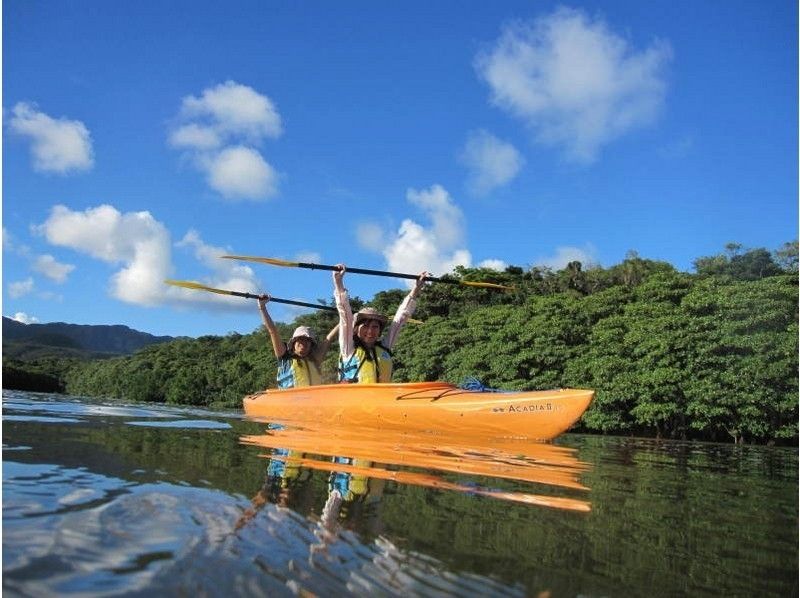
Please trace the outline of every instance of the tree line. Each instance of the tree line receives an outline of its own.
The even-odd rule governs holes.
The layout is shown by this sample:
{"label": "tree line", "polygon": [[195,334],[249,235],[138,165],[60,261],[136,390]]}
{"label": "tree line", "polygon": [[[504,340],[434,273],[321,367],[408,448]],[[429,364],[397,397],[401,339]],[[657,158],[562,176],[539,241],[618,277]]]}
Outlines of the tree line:
{"label": "tree line", "polygon": [[[695,259],[695,273],[680,272],[667,262],[645,259],[631,251],[623,262],[610,268],[588,267],[574,261],[562,269],[508,267],[504,272],[478,268],[457,268],[450,276],[461,279],[488,281],[515,287],[512,293],[459,285],[430,284],[421,296],[415,317],[425,323],[407,325],[394,348],[396,381],[441,380],[457,383],[474,376],[490,387],[519,390],[576,387],[595,388],[597,397],[579,424],[581,431],[735,442],[792,443],[797,441],[798,403],[798,265],[796,240],[773,252],[729,244],[722,254]],[[10,366],[56,377],[65,393],[191,405],[240,407],[242,396],[275,385],[276,360],[263,327],[251,333],[183,339],[148,347],[128,357],[53,364],[4,364],[4,375]],[[336,323],[336,313],[321,311],[302,315],[290,324],[278,324],[285,339],[297,325],[310,325],[322,335]],[[387,313],[393,313],[406,291],[396,289],[379,293],[368,303]],[[336,379],[337,351],[333,348],[322,367],[329,382]],[[352,305],[356,310],[365,302],[355,297]]]}

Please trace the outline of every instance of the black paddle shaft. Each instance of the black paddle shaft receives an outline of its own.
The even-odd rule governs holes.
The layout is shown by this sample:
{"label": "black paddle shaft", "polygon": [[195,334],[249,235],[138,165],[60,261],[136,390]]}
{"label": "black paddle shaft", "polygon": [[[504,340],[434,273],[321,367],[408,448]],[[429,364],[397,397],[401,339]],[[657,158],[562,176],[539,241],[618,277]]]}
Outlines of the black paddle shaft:
{"label": "black paddle shaft", "polygon": [[[419,276],[414,274],[391,272],[387,271],[350,267],[345,267],[346,272],[371,275],[417,280]],[[299,262],[295,262],[296,266],[301,268],[325,270],[330,271],[340,271],[337,266],[318,264]],[[455,284],[461,284],[461,281],[456,279],[447,279],[430,276],[426,276],[423,280],[428,281]]]}
{"label": "black paddle shaft", "polygon": [[[266,295],[270,302],[306,307],[329,311],[337,311],[335,307],[324,305],[305,302],[279,298],[273,297]],[[251,299],[260,299],[259,295],[244,292],[232,291],[228,291],[229,294],[240,297]]]}

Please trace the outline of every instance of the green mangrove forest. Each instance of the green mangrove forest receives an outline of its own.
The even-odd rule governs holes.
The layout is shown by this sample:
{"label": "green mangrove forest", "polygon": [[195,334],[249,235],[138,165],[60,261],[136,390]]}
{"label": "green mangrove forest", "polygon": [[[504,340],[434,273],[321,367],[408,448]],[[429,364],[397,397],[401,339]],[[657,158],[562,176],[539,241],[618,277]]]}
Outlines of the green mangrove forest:
{"label": "green mangrove forest", "polygon": [[[406,325],[394,350],[396,381],[441,380],[459,383],[473,376],[489,387],[524,390],[570,387],[595,388],[596,399],[579,424],[580,432],[718,441],[791,444],[798,439],[798,265],[796,240],[773,252],[729,244],[722,254],[695,259],[693,274],[679,271],[669,263],[645,259],[633,252],[614,267],[584,267],[576,261],[561,269],[508,267],[504,272],[478,268],[457,268],[449,277],[514,286],[511,293],[460,285],[431,284],[423,291],[414,317],[423,323]],[[253,333],[181,339],[146,347],[129,356],[102,359],[49,356],[26,361],[4,358],[4,386],[128,400],[216,407],[240,407],[243,395],[275,385],[276,362],[266,331],[256,325],[255,309]],[[322,335],[336,323],[336,313],[320,310],[279,326],[286,339],[297,325],[310,325]],[[400,288],[378,293],[368,304],[391,315],[407,291]],[[329,381],[335,381],[338,355],[334,344],[322,368]],[[368,302],[354,298],[354,310]]]}

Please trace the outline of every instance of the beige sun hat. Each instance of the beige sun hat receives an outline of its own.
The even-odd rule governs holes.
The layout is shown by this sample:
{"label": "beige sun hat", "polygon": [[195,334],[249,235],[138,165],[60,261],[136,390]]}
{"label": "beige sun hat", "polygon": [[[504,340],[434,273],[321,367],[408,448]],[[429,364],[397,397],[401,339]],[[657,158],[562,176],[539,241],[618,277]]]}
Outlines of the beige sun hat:
{"label": "beige sun hat", "polygon": [[357,326],[366,321],[371,320],[375,320],[379,322],[382,328],[387,323],[388,319],[387,317],[379,312],[375,308],[369,307],[362,308],[357,314],[356,313],[354,326]]}
{"label": "beige sun hat", "polygon": [[301,338],[308,338],[312,343],[316,343],[316,339],[314,333],[310,327],[306,326],[298,326],[294,331],[289,343],[290,347],[297,340]]}

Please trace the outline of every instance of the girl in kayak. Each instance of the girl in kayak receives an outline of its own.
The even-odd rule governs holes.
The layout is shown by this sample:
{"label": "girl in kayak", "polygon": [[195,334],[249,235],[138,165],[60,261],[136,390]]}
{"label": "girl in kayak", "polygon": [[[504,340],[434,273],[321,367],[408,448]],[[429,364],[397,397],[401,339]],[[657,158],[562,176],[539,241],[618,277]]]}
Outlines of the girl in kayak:
{"label": "girl in kayak", "polygon": [[278,367],[277,380],[279,388],[288,388],[321,384],[323,382],[320,370],[321,364],[338,329],[338,324],[331,330],[322,342],[317,343],[313,330],[305,325],[297,327],[288,343],[284,343],[276,326],[266,308],[266,304],[269,300],[269,295],[261,295],[258,299],[258,304],[264,326],[270,335],[275,356],[278,360]]}
{"label": "girl in kayak", "polygon": [[343,279],[346,269],[344,265],[338,263],[339,270],[333,272],[334,294],[337,309],[339,313],[339,331],[340,358],[339,379],[344,382],[361,383],[391,382],[392,373],[392,358],[391,349],[400,330],[416,309],[416,299],[424,284],[424,280],[428,273],[423,271],[416,281],[415,285],[399,306],[383,340],[379,340],[387,324],[388,318],[373,308],[367,307],[359,311],[354,318],[349,301],[348,291],[344,288]]}

